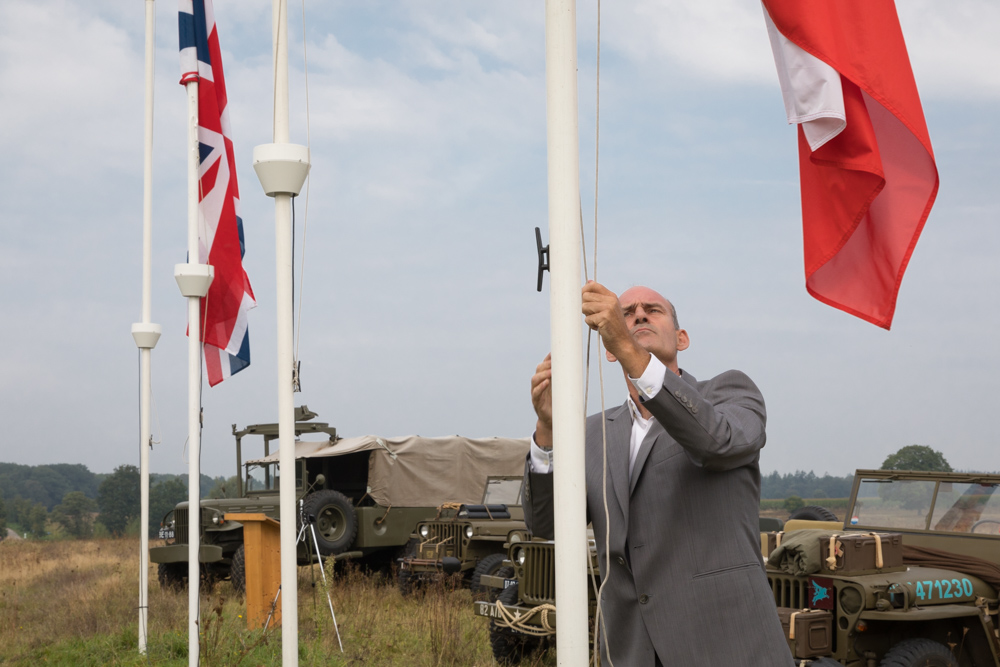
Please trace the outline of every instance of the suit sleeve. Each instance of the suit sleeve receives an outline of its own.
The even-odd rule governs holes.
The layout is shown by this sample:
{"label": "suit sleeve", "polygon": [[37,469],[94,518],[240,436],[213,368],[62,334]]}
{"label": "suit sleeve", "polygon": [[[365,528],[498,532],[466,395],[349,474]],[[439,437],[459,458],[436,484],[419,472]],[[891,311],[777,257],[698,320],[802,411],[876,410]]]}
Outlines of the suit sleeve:
{"label": "suit sleeve", "polygon": [[653,397],[641,401],[664,428],[684,449],[694,464],[712,470],[729,470],[751,463],[756,459],[766,440],[765,428],[766,412],[762,395],[750,378],[741,372],[730,370],[696,387],[673,373],[666,373],[663,388]]}
{"label": "suit sleeve", "polygon": [[536,473],[531,470],[530,453],[525,464],[523,500],[523,509],[525,522],[528,529],[533,535],[545,539],[554,539],[553,484],[553,473]]}

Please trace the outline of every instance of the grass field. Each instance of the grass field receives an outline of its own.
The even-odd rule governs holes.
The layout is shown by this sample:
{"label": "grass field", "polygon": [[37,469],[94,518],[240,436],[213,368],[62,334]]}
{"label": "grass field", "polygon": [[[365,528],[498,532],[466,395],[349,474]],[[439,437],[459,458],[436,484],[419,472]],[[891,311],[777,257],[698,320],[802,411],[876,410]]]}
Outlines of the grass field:
{"label": "grass field", "polygon": [[[151,665],[187,665],[187,592],[160,591],[154,568],[150,570],[148,652],[143,656],[137,652],[139,541],[135,539],[75,541],[0,541],[0,665],[132,666]],[[299,665],[309,665],[402,665],[417,667],[458,666],[469,667],[493,665],[486,619],[473,615],[471,593],[441,584],[404,599],[391,579],[349,568],[337,575],[330,589],[345,651],[340,652],[322,588],[313,588],[309,569],[299,568]],[[244,618],[245,606],[228,582],[220,582],[202,596],[201,663],[204,667],[281,665],[281,630],[247,632]],[[555,665],[554,652],[525,661],[524,665]]]}

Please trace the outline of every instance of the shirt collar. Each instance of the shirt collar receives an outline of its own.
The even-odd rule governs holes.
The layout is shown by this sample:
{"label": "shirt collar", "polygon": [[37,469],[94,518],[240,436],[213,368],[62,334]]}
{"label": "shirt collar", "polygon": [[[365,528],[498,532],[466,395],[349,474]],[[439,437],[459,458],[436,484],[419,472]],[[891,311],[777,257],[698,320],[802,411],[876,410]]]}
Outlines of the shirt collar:
{"label": "shirt collar", "polygon": [[648,420],[642,416],[631,396],[627,396],[627,402],[633,421],[644,427],[652,420],[651,416]]}

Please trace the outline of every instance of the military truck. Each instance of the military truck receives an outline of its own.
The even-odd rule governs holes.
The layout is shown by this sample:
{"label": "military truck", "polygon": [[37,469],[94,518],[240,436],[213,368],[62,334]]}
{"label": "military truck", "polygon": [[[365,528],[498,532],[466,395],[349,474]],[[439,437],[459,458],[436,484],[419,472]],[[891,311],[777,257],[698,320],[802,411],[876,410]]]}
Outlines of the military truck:
{"label": "military truck", "polygon": [[506,557],[505,545],[512,530],[526,530],[521,503],[523,475],[510,476],[492,476],[487,479],[480,504],[442,506],[434,519],[417,523],[397,572],[399,589],[404,596],[410,594],[416,585],[439,576],[461,573],[476,594],[485,592],[481,583],[481,576],[495,574],[501,567]]}
{"label": "military truck", "polygon": [[[484,484],[490,475],[513,475],[522,472],[529,440],[502,438],[473,439],[456,436],[429,438],[414,436],[387,438],[372,436],[341,438],[329,424],[310,421],[317,415],[304,406],[296,411],[296,464],[294,475],[296,501],[300,500],[304,515],[313,520],[321,556],[363,559],[366,563],[391,562],[399,556],[418,521],[434,517],[438,507],[447,502],[472,503],[480,499]],[[278,520],[279,492],[282,476],[278,463],[278,452],[270,452],[270,443],[277,438],[278,424],[256,424],[233,432],[236,439],[236,463],[242,478],[239,498],[205,499],[200,502],[200,558],[203,576],[213,579],[231,579],[236,590],[244,588],[244,555],[242,523],[224,518],[231,513],[261,513]],[[189,504],[181,503],[164,518],[162,535],[168,544],[150,549],[150,561],[158,564],[161,587],[183,587],[187,573]],[[242,463],[242,439],[251,434],[264,437],[264,456]],[[311,561],[305,539],[296,546],[299,564]],[[298,436],[311,433],[327,435],[323,440],[299,440]]]}
{"label": "military truck", "polygon": [[[818,624],[788,642],[798,664],[815,666],[883,667],[1000,667],[1000,638],[997,631],[998,593],[1000,586],[1000,494],[994,493],[1000,483],[1000,475],[872,470],[857,470],[844,524],[836,527],[825,550],[826,536],[818,538],[827,563],[817,571],[805,572],[776,550],[768,561],[767,574],[778,608],[798,613],[801,621],[814,615]],[[902,543],[901,564],[897,567],[861,565],[859,570],[837,569],[837,563],[850,557],[850,545],[858,544],[872,532],[881,535],[878,545],[887,549],[895,533]],[[796,534],[791,520],[783,536],[785,545]]]}

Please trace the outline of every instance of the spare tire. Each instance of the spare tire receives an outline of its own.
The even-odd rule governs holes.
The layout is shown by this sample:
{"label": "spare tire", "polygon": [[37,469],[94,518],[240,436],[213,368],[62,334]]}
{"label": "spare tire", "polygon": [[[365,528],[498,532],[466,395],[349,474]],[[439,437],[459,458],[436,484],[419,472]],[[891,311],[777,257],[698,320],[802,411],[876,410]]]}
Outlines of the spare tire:
{"label": "spare tire", "polygon": [[802,520],[829,521],[841,521],[831,510],[821,506],[804,506],[790,515],[789,520],[801,519]]}
{"label": "spare tire", "polygon": [[316,536],[320,552],[324,556],[334,555],[345,551],[354,543],[358,529],[357,519],[353,505],[345,495],[335,490],[321,490],[308,495],[304,500],[303,507],[307,516],[314,517]]}

